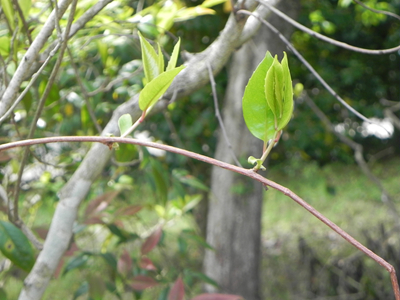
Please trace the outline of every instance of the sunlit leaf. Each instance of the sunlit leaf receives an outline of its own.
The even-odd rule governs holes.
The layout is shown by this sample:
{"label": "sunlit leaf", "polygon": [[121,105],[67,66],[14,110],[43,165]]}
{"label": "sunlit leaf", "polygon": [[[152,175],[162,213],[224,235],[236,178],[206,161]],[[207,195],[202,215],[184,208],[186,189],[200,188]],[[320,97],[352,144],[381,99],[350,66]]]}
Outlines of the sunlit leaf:
{"label": "sunlit leaf", "polygon": [[133,124],[132,121],[132,118],[130,114],[125,114],[121,116],[118,121],[118,125],[120,130],[121,137]]}
{"label": "sunlit leaf", "polygon": [[155,104],[159,99],[166,91],[172,83],[177,74],[185,67],[181,66],[165,72],[161,74],[155,78],[144,87],[140,94],[139,99],[139,106],[141,110],[145,110]]}
{"label": "sunlit leaf", "polygon": [[168,71],[174,69],[176,66],[179,53],[181,40],[180,41],[180,37],[175,45],[172,54],[168,63],[166,71]]}
{"label": "sunlit leaf", "polygon": [[11,260],[15,265],[26,271],[30,271],[34,264],[35,260],[34,251],[29,241],[22,231],[10,222],[0,221],[0,249],[4,256]]}
{"label": "sunlit leaf", "polygon": [[183,9],[180,9],[177,13],[175,18],[175,22],[185,21],[196,17],[202,15],[206,15],[215,14],[214,10],[209,8],[198,6],[194,7],[191,7]]}
{"label": "sunlit leaf", "polygon": [[274,60],[270,53],[268,51],[265,57],[254,72],[247,85],[244,94],[242,102],[244,119],[249,130],[254,136],[266,142],[274,137],[275,133],[274,122],[274,115],[268,105],[266,100],[264,87],[265,83],[265,78],[268,70],[271,66]]}
{"label": "sunlit leaf", "polygon": [[208,8],[211,7],[227,2],[227,0],[206,0],[199,6],[204,7]]}
{"label": "sunlit leaf", "polygon": [[157,43],[158,49],[158,67],[160,74],[163,72],[164,72],[164,57],[162,52],[161,47],[159,43]]}
{"label": "sunlit leaf", "polygon": [[171,289],[168,295],[168,300],[183,300],[185,295],[184,285],[183,281],[181,277],[178,277]]}
{"label": "sunlit leaf", "polygon": [[1,36],[0,39],[0,55],[2,55],[6,57],[9,55],[10,51],[10,37],[6,36]]}
{"label": "sunlit leaf", "polygon": [[141,46],[142,56],[143,67],[145,75],[146,83],[150,82],[164,71],[159,69],[159,57],[152,45],[142,36],[140,32],[139,33],[140,42]]}

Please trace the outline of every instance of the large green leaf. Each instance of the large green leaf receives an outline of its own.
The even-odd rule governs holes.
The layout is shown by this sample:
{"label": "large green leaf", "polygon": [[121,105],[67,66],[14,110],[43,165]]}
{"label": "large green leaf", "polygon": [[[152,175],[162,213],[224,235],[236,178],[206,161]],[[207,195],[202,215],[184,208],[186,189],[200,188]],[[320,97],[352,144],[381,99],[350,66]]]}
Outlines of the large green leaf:
{"label": "large green leaf", "polygon": [[0,221],[0,249],[4,256],[8,258],[17,266],[26,271],[30,271],[34,264],[35,258],[34,251],[29,241],[22,231],[10,222]]}
{"label": "large green leaf", "polygon": [[278,122],[278,130],[282,129],[287,125],[291,118],[293,111],[293,90],[291,77],[286,53],[284,51],[284,58],[283,58],[281,63],[283,71],[283,78],[284,84],[283,97],[282,110],[282,114],[279,121]]}
{"label": "large green leaf", "polygon": [[[145,76],[146,83],[150,82],[160,74],[164,71],[160,69],[159,56],[156,52],[155,50],[149,42],[142,36],[140,32],[138,32],[140,40],[142,53],[142,59]],[[162,56],[162,53],[159,54]]]}
{"label": "large green leaf", "polygon": [[146,110],[150,107],[154,105],[157,101],[166,91],[171,84],[173,80],[176,76],[185,66],[181,66],[165,72],[154,78],[151,82],[147,83],[141,92],[139,98],[139,106],[142,111]]}
{"label": "large green leaf", "polygon": [[247,85],[244,94],[242,102],[244,119],[249,130],[254,136],[266,142],[274,137],[275,133],[274,120],[274,115],[266,100],[264,85],[265,87],[265,79],[267,72],[273,64],[274,60],[270,53],[268,51],[265,57],[254,72]]}

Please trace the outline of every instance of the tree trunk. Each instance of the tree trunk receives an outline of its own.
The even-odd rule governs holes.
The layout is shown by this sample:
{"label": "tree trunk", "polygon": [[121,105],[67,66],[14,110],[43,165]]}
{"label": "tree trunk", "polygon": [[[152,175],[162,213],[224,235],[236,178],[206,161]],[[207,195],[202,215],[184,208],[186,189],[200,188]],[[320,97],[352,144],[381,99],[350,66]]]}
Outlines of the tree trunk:
{"label": "tree trunk", "polygon": [[[219,291],[239,295],[248,300],[261,300],[259,279],[261,224],[261,217],[263,194],[263,189],[262,185],[236,174],[213,166],[209,204],[207,231],[207,241],[215,250],[207,250],[205,254],[204,267],[205,274],[215,280],[219,285]],[[248,130],[245,124],[242,113],[242,98],[246,84],[257,66],[264,57],[267,50],[271,51],[272,55],[278,54],[281,60],[285,48],[278,38],[263,26],[258,34],[235,53],[230,64],[229,79],[224,102],[223,118],[229,140],[236,155],[244,166],[252,167],[246,163],[249,156],[261,157],[262,151],[262,142],[256,139]],[[230,163],[234,162],[227,143],[221,134],[217,146],[215,158]],[[297,1],[283,1],[279,8],[290,15],[296,14]],[[290,26],[271,16],[268,21],[272,23],[287,36],[291,31]],[[215,287],[207,285],[205,289],[209,292],[217,292]]]}

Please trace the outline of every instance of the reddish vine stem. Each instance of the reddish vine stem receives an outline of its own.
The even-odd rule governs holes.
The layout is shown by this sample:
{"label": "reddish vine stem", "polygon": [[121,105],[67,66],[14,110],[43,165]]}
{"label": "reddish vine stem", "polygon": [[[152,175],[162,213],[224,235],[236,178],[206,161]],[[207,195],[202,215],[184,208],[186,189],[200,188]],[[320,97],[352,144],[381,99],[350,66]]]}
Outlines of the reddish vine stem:
{"label": "reddish vine stem", "polygon": [[113,143],[123,143],[155,148],[181,155],[201,161],[241,174],[258,181],[264,185],[276,189],[296,202],[329,227],[347,241],[359,250],[371,258],[387,270],[390,274],[392,286],[396,300],[400,300],[400,292],[395,270],[393,266],[358,241],[343,230],[337,225],[319,212],[305,201],[289,189],[260,175],[251,169],[246,169],[217,160],[206,156],[182,149],[166,145],[145,141],[128,138],[114,137],[84,136],[68,136],[64,137],[53,137],[33,139],[7,143],[0,146],[0,151],[19,147],[50,143],[63,142],[98,142],[103,144],[110,148]]}

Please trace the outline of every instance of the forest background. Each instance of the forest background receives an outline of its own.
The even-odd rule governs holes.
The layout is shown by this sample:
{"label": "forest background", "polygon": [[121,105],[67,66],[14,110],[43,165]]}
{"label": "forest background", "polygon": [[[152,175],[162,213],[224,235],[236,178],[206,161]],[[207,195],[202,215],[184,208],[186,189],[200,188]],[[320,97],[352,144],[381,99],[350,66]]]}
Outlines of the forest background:
{"label": "forest background", "polygon": [[[290,29],[290,41],[315,69],[348,104],[367,117],[382,122],[387,131],[362,121],[337,101],[287,48],[293,81],[296,86],[294,116],[270,156],[266,176],[290,188],[395,266],[400,267],[397,208],[400,195],[399,174],[399,146],[400,52],[374,56],[350,51],[312,37],[303,31]],[[200,295],[204,282],[218,290],[219,278],[202,271],[204,251],[211,248],[207,241],[206,212],[212,178],[211,166],[174,154],[154,151],[148,148],[120,144],[105,167],[96,178],[78,213],[68,251],[62,259],[43,299],[167,299],[181,279],[187,295]],[[2,143],[26,139],[32,131],[31,124],[37,124],[32,137],[99,135],[119,106],[136,95],[144,85],[138,30],[148,39],[160,42],[167,57],[180,36],[182,53],[179,62],[183,63],[215,41],[225,26],[232,7],[223,1],[154,2],[136,1],[111,2],[69,41],[55,82],[51,83],[52,71],[59,56],[55,53],[10,117],[1,120]],[[261,242],[260,278],[247,279],[261,282],[262,299],[320,299],[326,295],[340,299],[389,299],[393,296],[388,275],[381,269],[284,196],[271,189],[264,193]],[[91,145],[86,143],[60,143],[31,147],[23,168],[24,148],[1,153],[2,221],[9,220],[34,232],[33,242],[39,249],[47,232],[60,197],[60,191],[77,169]],[[221,135],[216,111],[229,105],[224,99],[234,61],[215,76],[216,91],[208,84],[176,101],[168,102],[141,125],[133,135],[138,138],[147,138],[213,157]],[[302,1],[290,3],[298,9],[296,20],[310,29],[351,45],[371,49],[391,48],[399,45],[400,21],[395,18],[370,11],[359,5],[345,1]],[[25,1],[1,1],[0,38],[2,94],[26,51],[38,33],[52,8],[53,3]],[[4,257],[2,264],[0,299],[17,299],[27,274]],[[363,2],[372,8],[399,13],[400,1],[377,2],[372,0]],[[229,192],[244,199],[249,192],[247,183],[237,182]],[[74,19],[78,19],[96,2],[78,1]],[[23,226],[7,210],[16,198]],[[48,45],[54,44],[63,31],[56,29],[47,41]],[[67,13],[59,22],[63,29],[68,25]],[[42,97],[45,101],[38,116],[38,102]],[[250,168],[245,157],[239,156],[239,162]],[[223,287],[222,292],[238,293]],[[44,58],[54,53],[42,52]],[[26,87],[27,81],[21,85],[21,91]]]}

